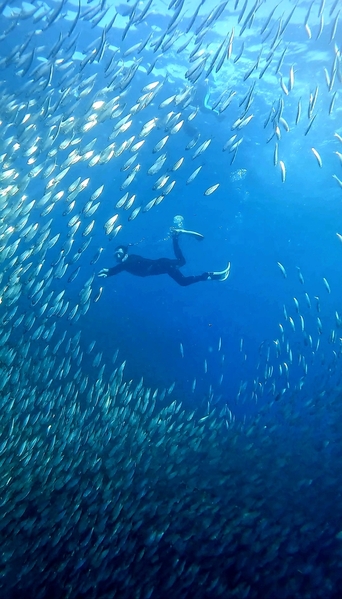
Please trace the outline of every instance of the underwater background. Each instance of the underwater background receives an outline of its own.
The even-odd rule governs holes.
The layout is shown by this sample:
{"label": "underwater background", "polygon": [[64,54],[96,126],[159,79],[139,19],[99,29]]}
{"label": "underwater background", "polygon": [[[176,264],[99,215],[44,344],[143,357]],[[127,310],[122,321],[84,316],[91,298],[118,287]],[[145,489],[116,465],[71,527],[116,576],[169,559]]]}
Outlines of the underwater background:
{"label": "underwater background", "polygon": [[[110,0],[34,2],[3,1],[0,19],[0,391],[0,592],[2,598],[187,598],[339,599],[342,595],[341,281],[342,267],[342,86],[340,2],[336,1],[281,1],[147,0],[119,3]],[[181,232],[178,240],[187,262],[181,270],[187,276],[231,268],[226,281],[210,280],[183,287],[166,275],[139,278],[126,272],[102,279],[98,272],[115,265],[115,246],[129,243],[129,252],[153,259],[172,258],[172,229],[176,215],[182,215],[184,229],[202,234],[203,240]]]}

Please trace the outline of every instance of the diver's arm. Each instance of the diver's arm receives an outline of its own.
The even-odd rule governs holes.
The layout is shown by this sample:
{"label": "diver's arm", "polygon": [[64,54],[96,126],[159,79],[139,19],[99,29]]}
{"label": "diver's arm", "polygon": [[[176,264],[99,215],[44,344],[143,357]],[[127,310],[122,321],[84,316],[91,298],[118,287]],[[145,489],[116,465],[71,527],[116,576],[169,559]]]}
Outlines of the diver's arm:
{"label": "diver's arm", "polygon": [[102,277],[106,278],[112,276],[113,276],[125,270],[123,264],[118,264],[111,268],[104,268],[98,273],[98,277]]}

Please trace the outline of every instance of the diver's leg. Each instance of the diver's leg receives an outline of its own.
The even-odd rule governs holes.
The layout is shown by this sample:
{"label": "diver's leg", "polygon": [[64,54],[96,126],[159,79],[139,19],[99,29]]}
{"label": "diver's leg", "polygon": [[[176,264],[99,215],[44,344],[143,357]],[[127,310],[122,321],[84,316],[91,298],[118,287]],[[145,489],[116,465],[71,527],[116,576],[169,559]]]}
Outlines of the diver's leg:
{"label": "diver's leg", "polygon": [[181,267],[185,265],[186,261],[180,248],[178,238],[178,234],[174,233],[172,237],[173,247],[174,253],[176,257],[177,260],[175,264],[179,267]]}
{"label": "diver's leg", "polygon": [[209,273],[203,273],[202,275],[194,276],[185,276],[177,269],[179,268],[170,268],[167,272],[168,275],[173,279],[180,285],[182,286],[186,286],[202,281],[206,281],[209,277]]}
{"label": "diver's leg", "polygon": [[178,268],[179,264],[178,260],[174,259],[166,258],[161,258],[153,261],[153,265],[151,269],[152,270],[151,274],[159,275],[160,274],[169,274],[169,271]]}

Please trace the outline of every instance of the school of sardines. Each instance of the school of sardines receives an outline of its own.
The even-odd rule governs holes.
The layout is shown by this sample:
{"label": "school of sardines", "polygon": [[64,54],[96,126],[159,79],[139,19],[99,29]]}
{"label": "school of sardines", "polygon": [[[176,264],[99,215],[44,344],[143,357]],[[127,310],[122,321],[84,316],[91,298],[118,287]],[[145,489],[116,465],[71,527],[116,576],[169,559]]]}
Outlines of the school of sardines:
{"label": "school of sardines", "polygon": [[[222,371],[217,387],[209,382],[205,403],[192,413],[173,397],[174,385],[155,390],[124,379],[125,362],[118,363],[118,351],[108,365],[97,340],[85,346],[75,323],[83,324],[92,302],[99,302],[103,291],[97,281],[95,264],[136,218],[150,218],[147,213],[164,202],[171,202],[194,181],[202,181],[203,194],[225,202],[226,168],[233,164],[242,145],[253,146],[256,139],[273,148],[271,161],[286,184],[288,141],[294,133],[307,139],[314,160],[323,168],[320,150],[309,139],[328,117],[334,123],[342,80],[340,2],[281,3],[265,0],[228,0],[221,2],[172,0],[168,6],[145,0],[115,6],[108,2],[5,2],[1,4],[0,27],[0,320],[1,424],[0,435],[1,597],[126,598],[254,598],[333,597],[330,590],[339,587],[341,531],[331,531],[326,523],[340,493],[336,479],[328,479],[332,495],[319,502],[321,525],[313,524],[312,463],[305,453],[299,467],[282,448],[300,417],[293,398],[301,391],[311,420],[301,425],[311,450],[310,428],[320,428],[319,450],[329,450],[330,414],[326,405],[327,381],[317,380],[317,401],[305,395],[305,384],[322,360],[326,361],[330,384],[339,386],[341,308],[324,320],[320,289],[314,297],[308,295],[301,270],[296,295],[286,307],[277,338],[261,343],[254,381],[241,381],[234,403],[238,412],[267,398],[267,406],[249,419],[236,417],[233,407],[223,403],[224,359],[220,337],[217,348]],[[195,130],[203,109],[197,94],[201,82],[214,79],[221,89],[209,108],[225,118],[226,141],[222,146],[222,164],[213,178],[205,158],[217,144],[217,137],[203,138],[198,132],[188,141],[183,130]],[[305,79],[305,55],[329,31],[329,47],[321,60],[323,85]],[[302,47],[293,49],[288,32],[294,22],[302,33]],[[297,495],[308,508],[288,518],[289,505],[295,510]],[[257,98],[267,92],[267,114],[255,109]],[[316,595],[310,595],[303,579],[311,577]],[[301,334],[301,348],[291,343],[295,332]],[[322,293],[331,293],[329,281],[322,279]],[[138,191],[150,180],[150,197]],[[237,353],[247,360],[243,338]],[[177,85],[170,67],[177,60]],[[332,143],[342,144],[342,138],[336,130]],[[71,289],[81,280],[77,299]],[[180,345],[181,358],[188,350],[185,342]],[[317,567],[324,553],[326,568]],[[342,147],[334,153],[342,163]],[[287,278],[285,267],[278,263],[282,275]],[[203,373],[210,375],[206,358]],[[195,377],[189,391],[197,390]],[[341,188],[341,177],[332,175]]]}

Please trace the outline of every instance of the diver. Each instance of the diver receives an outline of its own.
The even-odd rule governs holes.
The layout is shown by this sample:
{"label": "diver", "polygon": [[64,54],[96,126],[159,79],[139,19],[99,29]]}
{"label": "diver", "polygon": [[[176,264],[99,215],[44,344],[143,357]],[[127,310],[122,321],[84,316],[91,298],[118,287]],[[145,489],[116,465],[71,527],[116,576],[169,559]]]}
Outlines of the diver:
{"label": "diver", "polygon": [[230,264],[229,262],[227,268],[219,272],[206,272],[200,275],[194,276],[186,276],[181,273],[179,268],[185,265],[186,261],[179,246],[179,234],[188,234],[193,236],[199,241],[203,239],[203,235],[194,231],[189,231],[182,228],[183,222],[183,218],[179,216],[174,218],[174,227],[170,228],[175,259],[166,258],[152,259],[148,259],[138,255],[128,253],[129,245],[119,245],[115,250],[115,256],[118,264],[110,268],[103,268],[98,274],[99,277],[109,277],[125,271],[137,276],[143,277],[156,275],[167,274],[181,286],[187,286],[202,281],[213,280],[224,281],[228,278],[230,270]]}

